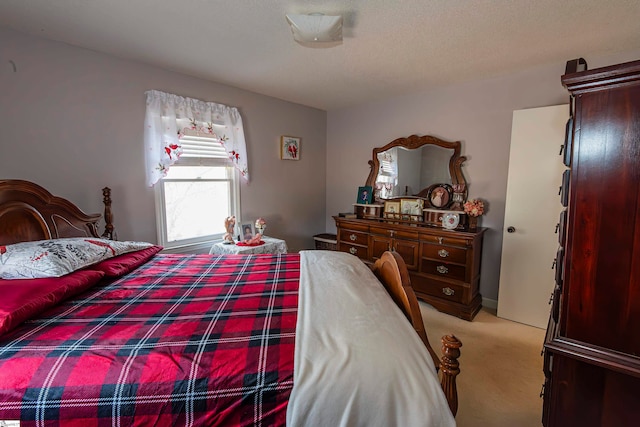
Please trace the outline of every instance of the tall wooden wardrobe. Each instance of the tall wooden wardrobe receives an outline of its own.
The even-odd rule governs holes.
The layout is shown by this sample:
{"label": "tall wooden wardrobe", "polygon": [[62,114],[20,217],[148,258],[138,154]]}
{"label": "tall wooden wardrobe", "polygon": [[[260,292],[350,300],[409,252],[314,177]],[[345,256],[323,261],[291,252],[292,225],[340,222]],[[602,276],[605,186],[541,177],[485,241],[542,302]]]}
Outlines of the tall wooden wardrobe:
{"label": "tall wooden wardrobe", "polygon": [[614,66],[563,75],[561,81],[570,93],[572,116],[567,127],[566,153],[564,160],[568,170],[564,175],[561,200],[566,209],[559,221],[559,248],[557,260],[556,288],[545,342],[544,359],[545,376],[543,422],[547,426],[578,427],[599,426],[640,426],[640,60]]}

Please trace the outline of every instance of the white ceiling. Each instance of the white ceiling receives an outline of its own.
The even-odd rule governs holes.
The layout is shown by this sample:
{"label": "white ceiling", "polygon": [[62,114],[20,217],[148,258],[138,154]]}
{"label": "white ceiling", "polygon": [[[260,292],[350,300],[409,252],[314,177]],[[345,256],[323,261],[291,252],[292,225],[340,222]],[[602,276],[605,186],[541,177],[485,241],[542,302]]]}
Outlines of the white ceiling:
{"label": "white ceiling", "polygon": [[[0,5],[0,26],[125,58],[132,59],[198,77],[325,110],[337,109],[451,83],[499,75],[541,64],[564,61],[589,54],[603,54],[640,48],[640,0],[197,0],[1,0]],[[344,42],[335,48],[319,49],[303,47],[295,43],[285,19],[285,13],[315,13],[344,15]]]}

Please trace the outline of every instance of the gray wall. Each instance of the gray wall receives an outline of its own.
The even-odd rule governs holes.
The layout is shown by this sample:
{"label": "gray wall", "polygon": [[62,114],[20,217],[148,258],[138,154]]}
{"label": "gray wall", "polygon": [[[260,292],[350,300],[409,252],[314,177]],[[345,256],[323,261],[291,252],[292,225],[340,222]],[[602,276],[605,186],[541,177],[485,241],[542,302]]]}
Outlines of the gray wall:
{"label": "gray wall", "polygon": [[[145,187],[142,139],[146,89],[154,89],[238,107],[243,117],[252,182],[241,186],[242,215],[245,220],[263,216],[269,221],[269,234],[286,239],[292,251],[313,247],[313,234],[336,231],[331,215],[352,210],[357,191],[368,175],[372,149],[396,138],[414,134],[433,135],[446,140],[461,140],[467,160],[464,170],[471,196],[488,200],[488,211],[480,223],[487,228],[482,268],[481,291],[485,298],[497,301],[512,114],[514,110],[567,103],[568,95],[559,82],[566,63],[548,64],[491,79],[472,81],[327,113],[314,109],[99,53],[0,29],[0,178],[29,179],[70,200],[89,213],[102,211],[100,188],[112,187],[116,225],[120,239],[156,241],[153,189]],[[301,161],[279,161],[279,138],[282,134],[302,137]],[[640,50],[592,57],[585,52],[575,54],[586,58],[590,69],[640,58]]]}
{"label": "gray wall", "polygon": [[[383,145],[397,138],[414,134],[435,136],[445,140],[462,142],[462,154],[468,157],[463,170],[469,186],[469,197],[480,197],[488,202],[488,213],[481,218],[481,226],[489,228],[485,236],[480,291],[489,304],[497,303],[511,130],[512,114],[514,110],[568,103],[568,94],[559,81],[564,72],[565,62],[545,65],[496,78],[463,83],[341,110],[330,111],[328,115],[327,154],[331,169],[327,174],[327,231],[336,232],[332,215],[351,210],[358,186],[363,185],[369,173],[368,160],[372,159],[372,149]],[[591,57],[584,53],[576,54],[586,59],[590,69],[638,59],[640,50],[607,56]]]}
{"label": "gray wall", "polygon": [[[42,185],[53,193],[69,199],[88,212],[102,212],[102,186],[112,187],[115,225],[121,240],[156,241],[154,190],[145,185],[143,149],[143,127],[146,90],[153,89],[237,107],[242,115],[247,143],[251,182],[240,187],[243,220],[253,220],[261,215],[269,222],[268,234],[286,239],[292,251],[314,247],[313,235],[325,231],[326,112],[180,74],[0,28],[0,122],[2,133],[0,140],[0,178],[27,179]],[[299,161],[279,160],[279,139],[281,135],[301,136],[301,156]]]}

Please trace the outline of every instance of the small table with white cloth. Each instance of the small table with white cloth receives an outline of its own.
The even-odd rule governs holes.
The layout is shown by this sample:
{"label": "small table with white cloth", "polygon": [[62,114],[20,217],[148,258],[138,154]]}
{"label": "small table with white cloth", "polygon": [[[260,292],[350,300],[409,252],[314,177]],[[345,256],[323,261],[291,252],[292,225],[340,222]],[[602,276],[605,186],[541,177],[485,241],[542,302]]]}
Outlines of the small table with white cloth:
{"label": "small table with white cloth", "polygon": [[287,253],[287,248],[286,241],[280,239],[264,236],[260,239],[265,242],[264,244],[255,246],[239,246],[235,244],[226,244],[219,242],[213,244],[208,254],[283,254]]}

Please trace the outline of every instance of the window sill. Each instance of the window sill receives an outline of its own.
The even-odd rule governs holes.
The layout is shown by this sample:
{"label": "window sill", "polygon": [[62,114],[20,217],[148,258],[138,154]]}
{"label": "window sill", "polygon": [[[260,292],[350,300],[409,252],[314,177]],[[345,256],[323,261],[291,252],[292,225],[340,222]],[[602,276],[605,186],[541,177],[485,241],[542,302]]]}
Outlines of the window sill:
{"label": "window sill", "polygon": [[173,254],[208,254],[210,250],[212,245],[218,241],[219,239],[215,240],[181,245],[166,246],[160,253]]}

